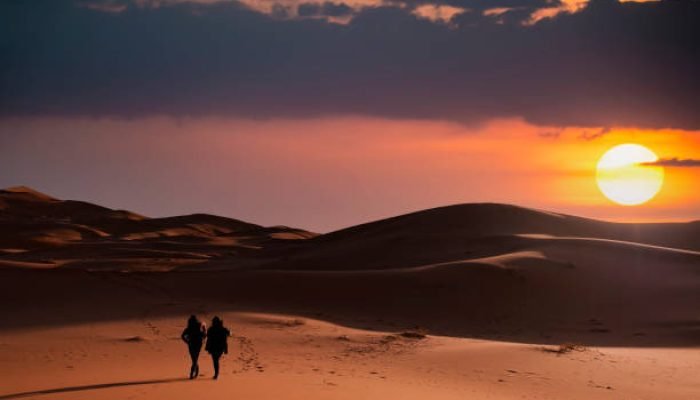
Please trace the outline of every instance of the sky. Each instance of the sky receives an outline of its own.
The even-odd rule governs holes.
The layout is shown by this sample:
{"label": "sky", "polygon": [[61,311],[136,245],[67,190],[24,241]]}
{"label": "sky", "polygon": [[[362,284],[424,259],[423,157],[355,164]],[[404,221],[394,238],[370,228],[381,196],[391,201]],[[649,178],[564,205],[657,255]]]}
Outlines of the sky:
{"label": "sky", "polygon": [[[34,0],[0,2],[0,187],[26,185],[61,198],[80,199],[156,217],[205,211],[267,225],[283,224],[323,232],[420,209],[466,202],[500,202],[616,221],[679,221],[700,219],[700,112],[700,42],[700,0],[667,0],[638,2],[607,0],[463,0],[431,1],[355,0],[328,2],[305,0]],[[662,191],[648,203],[633,207],[620,206],[605,198],[595,184],[595,165],[606,150],[620,143],[640,143],[658,154],[666,175]]]}

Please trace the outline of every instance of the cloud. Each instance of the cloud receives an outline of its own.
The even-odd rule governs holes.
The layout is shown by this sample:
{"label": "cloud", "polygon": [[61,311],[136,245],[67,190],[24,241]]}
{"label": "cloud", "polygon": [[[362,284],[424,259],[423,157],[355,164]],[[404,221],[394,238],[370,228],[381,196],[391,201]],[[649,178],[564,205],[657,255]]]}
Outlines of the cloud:
{"label": "cloud", "polygon": [[97,11],[116,13],[121,13],[128,10],[151,9],[181,7],[190,7],[193,11],[202,9],[201,7],[216,5],[228,5],[236,3],[256,12],[278,19],[303,19],[308,18],[321,19],[332,23],[347,24],[357,12],[365,8],[381,7],[389,3],[393,0],[352,0],[330,1],[286,0],[79,0],[75,5]]}
{"label": "cloud", "polygon": [[539,137],[545,139],[558,139],[562,137],[563,131],[562,129],[558,130],[550,130],[537,133]]}
{"label": "cloud", "polygon": [[585,130],[578,135],[578,138],[586,141],[591,141],[596,140],[610,133],[612,129],[605,127],[597,129],[591,130]]}
{"label": "cloud", "polygon": [[117,1],[105,1],[101,2],[87,1],[77,2],[76,5],[78,6],[87,8],[91,10],[112,13],[120,13],[125,11],[129,6],[123,2]]}
{"label": "cloud", "polygon": [[[696,106],[700,101],[700,41],[700,2],[691,0],[647,3],[619,3],[613,0],[592,0],[578,12],[560,14],[527,27],[523,25],[534,10],[553,4],[543,0],[457,0],[426,2],[411,1],[378,3],[374,0],[338,2],[281,1],[124,1],[105,2],[116,11],[95,10],[70,0],[39,0],[28,2],[0,2],[0,118],[41,115],[135,118],[159,115],[264,118],[302,118],[336,115],[362,115],[389,118],[437,119],[470,124],[496,118],[521,117],[532,123],[550,126],[628,126],[700,129]],[[425,4],[438,10],[464,9],[470,12],[436,12],[432,18],[415,15]],[[512,8],[496,17],[483,12],[495,8]]]}
{"label": "cloud", "polygon": [[[306,0],[75,0],[79,6],[102,12],[121,13],[130,7],[137,8],[153,8],[167,7],[181,4],[198,5],[238,2],[255,11],[271,16],[284,19],[307,18],[320,18],[332,23],[347,24],[352,18],[353,14],[367,8],[389,7],[393,6],[411,10],[414,15],[431,20],[433,22],[448,23],[452,16],[473,9],[488,17],[495,17],[498,24],[503,23],[502,15],[512,11],[527,12],[527,18],[519,18],[522,24],[533,25],[542,20],[556,17],[561,14],[571,14],[583,10],[591,0],[490,0],[440,0],[436,2],[428,2],[424,0],[351,0],[310,2]],[[622,2],[652,2],[661,0],[618,0]],[[334,12],[341,12],[342,16],[332,15],[334,7],[341,7]],[[328,8],[330,13],[321,12],[320,8]],[[346,8],[353,12],[339,11]]]}
{"label": "cloud", "polygon": [[490,8],[483,11],[482,14],[485,16],[492,16],[497,17],[502,15],[503,14],[513,10],[515,8],[509,7],[498,7],[494,8]]}
{"label": "cloud", "polygon": [[679,158],[673,157],[675,158],[663,158],[655,162],[645,163],[642,165],[649,166],[678,167],[700,167],[700,159],[685,159]]}
{"label": "cloud", "polygon": [[[79,6],[91,9],[96,11],[121,13],[128,8],[141,9],[152,9],[187,4],[191,6],[221,4],[236,2],[244,5],[251,10],[280,19],[318,18],[332,23],[347,24],[356,14],[364,9],[386,7],[398,7],[409,11],[418,17],[426,19],[436,23],[449,23],[451,17],[473,8],[487,16],[497,16],[507,11],[518,10],[525,10],[529,13],[535,13],[542,9],[561,8],[563,4],[575,0],[439,0],[432,2],[425,0],[342,0],[320,1],[298,0],[76,0]],[[332,14],[342,12],[341,16]],[[589,0],[577,0],[584,3]]]}
{"label": "cloud", "polygon": [[563,13],[567,13],[572,14],[580,11],[586,7],[589,1],[590,0],[561,0],[556,2],[552,2],[552,5],[548,7],[539,8],[532,13],[526,24],[532,25],[544,19],[553,18]]}
{"label": "cloud", "polygon": [[467,11],[466,9],[449,5],[433,4],[425,4],[417,6],[412,13],[420,18],[423,18],[433,22],[449,23],[454,17]]}
{"label": "cloud", "polygon": [[[527,25],[533,25],[543,20],[553,18],[562,14],[571,14],[576,13],[586,8],[591,0],[560,0],[558,1],[551,1],[549,5],[545,7],[538,8],[531,13],[528,20],[524,22]],[[639,3],[661,1],[659,0],[619,0],[620,3],[629,2],[637,2]]]}
{"label": "cloud", "polygon": [[324,3],[304,3],[298,6],[298,16],[324,16],[341,17],[349,15],[353,12],[352,8],[344,3],[322,2]]}
{"label": "cloud", "polygon": [[346,24],[350,22],[356,13],[356,9],[353,8],[344,3],[322,2],[324,3],[302,3],[297,8],[296,16],[303,18],[309,18],[322,19],[332,23]]}

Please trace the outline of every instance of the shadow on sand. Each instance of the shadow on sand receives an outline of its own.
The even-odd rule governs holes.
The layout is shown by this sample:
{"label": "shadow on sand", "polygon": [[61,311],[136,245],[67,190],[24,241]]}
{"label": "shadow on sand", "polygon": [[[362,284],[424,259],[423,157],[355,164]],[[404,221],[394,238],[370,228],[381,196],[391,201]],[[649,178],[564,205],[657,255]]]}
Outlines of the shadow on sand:
{"label": "shadow on sand", "polygon": [[98,384],[57,388],[32,391],[16,393],[4,395],[0,395],[0,400],[24,398],[25,397],[44,395],[60,393],[76,392],[94,390],[105,389],[117,387],[156,384],[170,383],[182,381],[187,381],[190,379],[184,378],[170,378],[168,379],[158,379],[150,380],[132,381]]}
{"label": "shadow on sand", "polygon": [[[659,287],[649,291],[626,286],[631,280],[621,269],[615,279],[602,286],[594,275],[576,274],[581,266],[549,265],[547,271],[513,270],[474,264],[415,270],[354,271],[288,271],[282,270],[238,271],[94,273],[70,270],[44,270],[0,269],[0,333],[21,329],[41,329],[107,321],[125,321],[143,317],[143,307],[149,307],[149,318],[177,318],[181,321],[194,310],[191,305],[217,312],[253,312],[291,315],[321,320],[348,327],[381,332],[397,332],[419,328],[432,335],[557,346],[566,343],[576,343],[592,347],[658,347],[679,348],[698,345],[700,341],[700,322],[697,317],[700,301],[696,286],[700,256],[674,266],[678,275],[672,280],[688,282],[681,287],[669,282],[666,288],[647,281],[644,287]],[[627,255],[636,260],[650,259],[652,264],[644,264],[649,276],[635,269],[637,276],[672,282],[651,273],[657,259],[632,253]],[[673,310],[675,318],[670,322],[665,310]],[[670,272],[672,263],[663,268]]]}

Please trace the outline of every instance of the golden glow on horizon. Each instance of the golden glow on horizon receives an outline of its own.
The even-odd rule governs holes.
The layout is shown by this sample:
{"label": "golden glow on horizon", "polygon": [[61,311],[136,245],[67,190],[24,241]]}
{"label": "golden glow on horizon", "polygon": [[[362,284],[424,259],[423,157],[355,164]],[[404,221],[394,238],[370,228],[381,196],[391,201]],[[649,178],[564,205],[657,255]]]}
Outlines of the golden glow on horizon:
{"label": "golden glow on horizon", "polygon": [[[223,118],[159,118],[119,120],[52,118],[7,120],[0,127],[0,137],[14,135],[18,140],[1,142],[0,155],[12,168],[0,176],[9,186],[20,181],[61,196],[62,185],[53,190],[51,184],[65,177],[111,187],[112,204],[148,213],[171,213],[195,210],[191,204],[200,204],[221,215],[248,215],[251,220],[276,223],[290,217],[290,207],[298,218],[289,222],[323,231],[359,223],[356,210],[363,206],[363,221],[448,204],[474,202],[502,202],[586,217],[625,222],[687,221],[700,219],[700,167],[664,166],[663,189],[645,206],[623,207],[603,196],[596,182],[596,164],[606,151],[622,143],[640,143],[654,151],[660,159],[700,159],[700,131],[611,126],[607,127],[539,126],[517,118],[493,120],[473,127],[441,121],[349,117],[255,120]],[[133,184],[150,188],[142,195],[143,205],[127,194]],[[219,174],[212,170],[227,174],[227,185],[221,185]],[[85,171],[82,165],[94,165],[97,172]],[[27,176],[34,171],[34,180],[10,178]],[[162,202],[173,203],[170,209],[161,209]],[[279,207],[280,197],[291,206]],[[20,154],[34,154],[31,158],[20,158]],[[236,198],[236,208],[228,205]],[[181,192],[186,183],[187,195]]]}
{"label": "golden glow on horizon", "polygon": [[616,203],[627,206],[641,205],[655,197],[662,187],[664,178],[664,167],[641,165],[645,163],[652,163],[658,161],[658,157],[653,151],[639,144],[623,144],[614,147],[606,152],[600,159],[597,165],[597,173],[596,177],[598,186],[602,193],[609,199]]}

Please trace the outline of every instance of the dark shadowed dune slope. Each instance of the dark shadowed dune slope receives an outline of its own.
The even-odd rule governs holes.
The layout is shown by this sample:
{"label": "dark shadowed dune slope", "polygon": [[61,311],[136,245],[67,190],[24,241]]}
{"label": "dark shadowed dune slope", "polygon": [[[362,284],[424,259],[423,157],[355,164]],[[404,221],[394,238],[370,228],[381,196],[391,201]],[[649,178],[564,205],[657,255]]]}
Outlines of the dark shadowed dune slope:
{"label": "dark shadowed dune slope", "polygon": [[271,268],[335,270],[354,269],[385,269],[410,267],[497,255],[529,248],[533,236],[560,238],[595,238],[638,243],[690,250],[700,250],[700,222],[682,223],[638,224],[613,223],[541,211],[509,205],[484,203],[456,205],[425,210],[356,226],[319,236],[302,244],[292,253],[284,255],[281,262],[274,262],[266,266]]}

